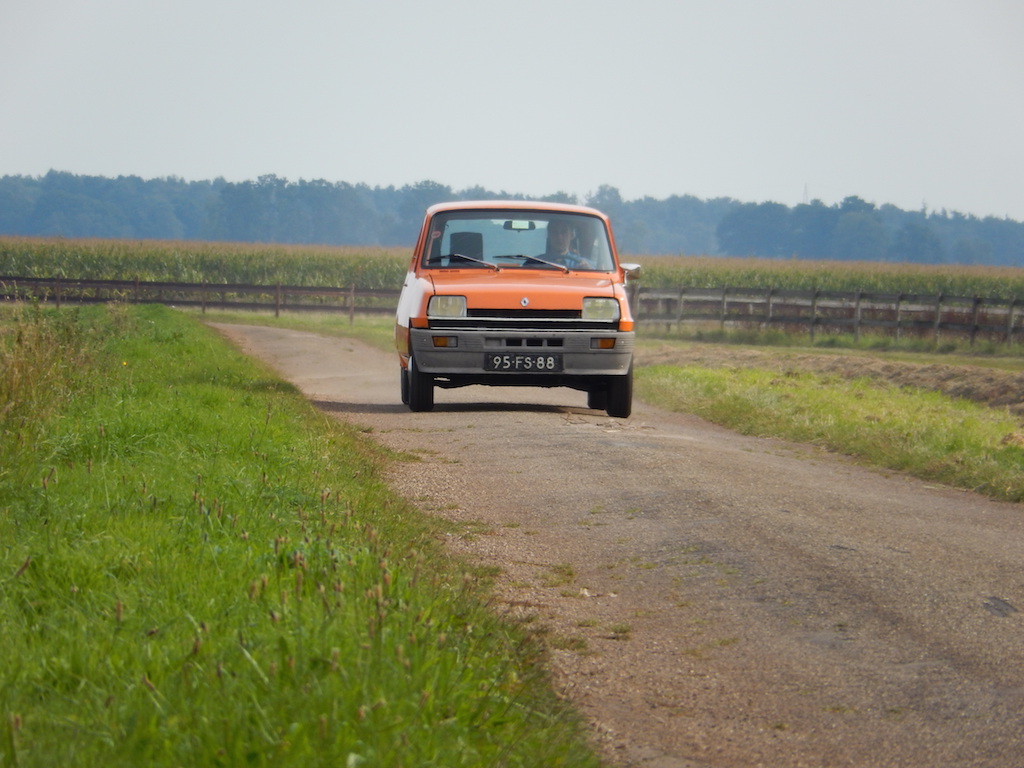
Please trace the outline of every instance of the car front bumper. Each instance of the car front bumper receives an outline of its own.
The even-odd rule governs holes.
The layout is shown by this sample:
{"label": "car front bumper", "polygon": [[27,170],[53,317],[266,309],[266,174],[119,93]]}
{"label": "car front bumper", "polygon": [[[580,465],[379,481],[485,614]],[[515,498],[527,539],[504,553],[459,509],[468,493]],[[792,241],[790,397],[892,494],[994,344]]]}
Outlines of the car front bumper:
{"label": "car front bumper", "polygon": [[459,377],[471,377],[467,383],[516,384],[518,379],[529,379],[521,383],[543,384],[546,378],[557,387],[566,378],[625,375],[630,369],[635,341],[634,332],[595,330],[570,331],[470,329],[414,329],[410,330],[411,350],[420,372],[458,381]]}

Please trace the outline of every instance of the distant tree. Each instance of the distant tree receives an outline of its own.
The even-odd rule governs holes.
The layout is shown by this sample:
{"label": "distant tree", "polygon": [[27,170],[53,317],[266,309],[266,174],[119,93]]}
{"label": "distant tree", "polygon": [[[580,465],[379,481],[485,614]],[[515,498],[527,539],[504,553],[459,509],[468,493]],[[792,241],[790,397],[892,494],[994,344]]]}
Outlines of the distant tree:
{"label": "distant tree", "polygon": [[543,196],[539,198],[542,201],[546,202],[572,204],[578,204],[578,199],[575,195],[561,191],[555,193]]}
{"label": "distant tree", "polygon": [[872,203],[868,202],[857,196],[848,196],[840,203],[839,210],[840,214],[858,213],[867,214],[871,214],[876,210],[876,206]]}
{"label": "distant tree", "polygon": [[838,208],[826,206],[819,200],[815,200],[810,203],[795,206],[790,213],[790,243],[793,252],[801,258],[810,259],[826,259],[831,256],[832,238],[841,213]]}
{"label": "distant tree", "polygon": [[458,199],[466,201],[486,200],[497,199],[505,196],[491,192],[480,185],[476,185],[460,191],[457,194]]}
{"label": "distant tree", "polygon": [[792,251],[790,233],[789,210],[787,206],[778,203],[766,202],[757,204],[752,203],[739,205],[723,218],[717,229],[718,240],[721,248],[727,254],[738,256],[756,256],[777,257],[790,255]]}
{"label": "distant tree", "polygon": [[888,252],[888,234],[876,213],[862,209],[840,214],[832,237],[831,252],[834,258],[842,260],[884,261]]}
{"label": "distant tree", "polygon": [[41,190],[27,222],[27,230],[33,233],[46,236],[119,238],[133,236],[133,231],[123,211],[116,205],[106,200],[112,181],[98,177],[77,176],[70,173],[51,171],[41,180]]}
{"label": "distant tree", "polygon": [[953,246],[951,256],[953,263],[970,265],[977,264],[991,264],[993,253],[992,244],[979,238],[964,238],[956,241]]}
{"label": "distant tree", "polygon": [[977,235],[992,245],[994,263],[1012,266],[1024,266],[1024,225],[1007,218],[986,217],[979,222],[976,229]]}
{"label": "distant tree", "polygon": [[382,218],[373,201],[369,188],[365,185],[354,185],[346,183],[337,183],[334,188],[334,195],[331,209],[336,220],[336,229],[327,243],[340,244],[380,245],[383,231]]}
{"label": "distant tree", "polygon": [[212,207],[206,229],[207,237],[216,240],[247,242],[270,242],[273,229],[273,223],[267,193],[257,183],[246,181],[238,183],[227,183],[220,189],[217,202]]}
{"label": "distant tree", "polygon": [[0,233],[19,235],[26,235],[31,234],[28,224],[40,193],[39,184],[31,178],[20,176],[5,176],[0,181]]}
{"label": "distant tree", "polygon": [[613,226],[617,219],[621,223],[623,216],[623,201],[618,188],[608,185],[601,185],[596,192],[592,193],[587,197],[586,204],[603,212],[613,220]]}
{"label": "distant tree", "polygon": [[689,195],[679,196],[674,195],[664,200],[647,197],[622,204],[628,221],[642,223],[643,228],[637,230],[638,237],[642,237],[642,242],[631,242],[632,233],[629,229],[616,232],[622,251],[637,254],[717,254],[719,250],[716,229],[721,218],[737,204],[733,200],[725,199],[705,201]]}
{"label": "distant tree", "polygon": [[181,224],[184,238],[192,240],[201,239],[204,226],[211,208],[218,198],[219,190],[226,182],[222,179],[216,179],[212,181],[188,181],[173,177],[166,179],[165,195],[173,206],[176,218]]}
{"label": "distant tree", "polygon": [[900,230],[896,234],[892,242],[890,250],[890,260],[917,263],[942,263],[946,261],[947,256],[940,240],[931,229],[923,216],[906,219]]}
{"label": "distant tree", "polygon": [[652,243],[653,238],[649,224],[641,218],[629,216],[623,219],[621,225],[617,225],[613,222],[613,229],[616,239],[617,246],[622,253],[641,254],[647,254],[657,252]]}
{"label": "distant tree", "polygon": [[160,179],[147,181],[137,176],[121,176],[105,190],[104,200],[117,207],[122,214],[125,225],[131,229],[131,237],[153,239],[182,239],[185,235],[185,228],[178,216],[172,198],[168,193],[168,184]]}
{"label": "distant tree", "polygon": [[718,242],[723,252],[730,255],[753,255],[760,252],[761,245],[756,232],[756,225],[752,224],[755,219],[756,203],[745,203],[738,206],[728,213],[720,222],[716,231]]}
{"label": "distant tree", "polygon": [[397,212],[398,216],[391,234],[394,239],[400,242],[412,242],[415,238],[423,219],[425,210],[432,205],[457,199],[450,186],[427,180],[401,188],[400,204]]}

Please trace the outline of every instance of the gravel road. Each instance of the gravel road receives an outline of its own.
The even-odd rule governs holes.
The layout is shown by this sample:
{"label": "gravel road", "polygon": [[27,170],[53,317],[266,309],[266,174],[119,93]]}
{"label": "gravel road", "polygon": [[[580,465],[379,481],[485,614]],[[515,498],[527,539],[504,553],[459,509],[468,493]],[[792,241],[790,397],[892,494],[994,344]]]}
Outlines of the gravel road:
{"label": "gravel road", "polygon": [[585,407],[585,395],[568,390],[470,388],[438,391],[435,412],[413,415],[399,403],[397,359],[360,343],[282,329],[218,325],[244,351],[263,360],[329,413],[372,430],[373,437],[392,448],[419,454],[423,461],[394,463],[393,485],[421,508],[457,522],[465,534],[450,537],[452,550],[475,561],[500,567],[497,608],[546,632],[555,682],[589,719],[597,746],[611,765],[662,768],[773,766],[1021,766],[1024,754],[1024,507],[925,484],[898,474],[869,470],[811,447],[737,435],[700,420],[636,404],[632,418],[616,421]]}

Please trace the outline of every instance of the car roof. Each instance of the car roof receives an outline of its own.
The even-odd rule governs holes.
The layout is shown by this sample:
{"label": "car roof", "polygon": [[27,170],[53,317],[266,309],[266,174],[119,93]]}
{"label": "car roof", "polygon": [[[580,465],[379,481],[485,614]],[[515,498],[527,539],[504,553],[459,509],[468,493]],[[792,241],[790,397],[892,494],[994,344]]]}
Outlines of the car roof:
{"label": "car roof", "polygon": [[485,200],[481,201],[462,201],[441,203],[430,206],[426,212],[429,217],[439,213],[466,210],[509,210],[554,213],[571,213],[595,216],[607,221],[607,216],[599,210],[585,206],[569,204],[537,201],[511,200]]}

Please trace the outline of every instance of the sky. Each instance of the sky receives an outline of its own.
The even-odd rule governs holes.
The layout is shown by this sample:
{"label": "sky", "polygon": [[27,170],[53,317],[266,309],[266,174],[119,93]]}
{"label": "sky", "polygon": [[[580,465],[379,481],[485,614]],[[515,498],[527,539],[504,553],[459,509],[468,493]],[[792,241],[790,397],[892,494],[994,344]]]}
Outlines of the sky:
{"label": "sky", "polygon": [[792,205],[816,199],[832,206],[852,194],[879,205],[1024,219],[1024,4],[1017,0],[131,0],[0,0],[0,175],[42,176],[51,169],[86,175],[252,180],[262,176],[399,187],[427,180],[450,186],[537,196],[566,192],[584,199],[603,185],[614,186],[625,200],[679,195]]}

